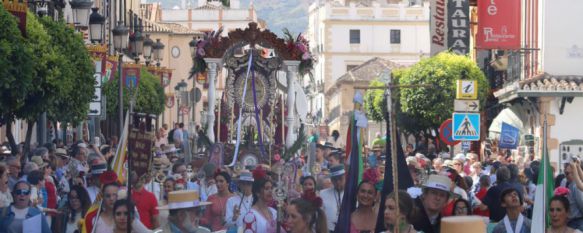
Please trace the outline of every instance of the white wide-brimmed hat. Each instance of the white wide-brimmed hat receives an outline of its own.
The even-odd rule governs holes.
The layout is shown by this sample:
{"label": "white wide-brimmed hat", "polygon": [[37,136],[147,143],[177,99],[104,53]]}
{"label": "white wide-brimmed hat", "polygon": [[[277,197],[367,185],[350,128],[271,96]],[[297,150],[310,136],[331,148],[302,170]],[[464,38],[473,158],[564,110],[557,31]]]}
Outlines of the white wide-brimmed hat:
{"label": "white wide-brimmed hat", "polygon": [[212,204],[211,202],[201,202],[200,197],[198,191],[194,190],[182,190],[178,191],[173,191],[168,193],[168,205],[158,207],[157,209],[163,210],[180,209],[192,208],[204,206]]}
{"label": "white wide-brimmed hat", "polygon": [[247,170],[244,170],[240,172],[238,177],[237,180],[238,181],[254,182],[254,179],[252,173]]}
{"label": "white wide-brimmed hat", "polygon": [[450,193],[451,181],[448,177],[441,175],[430,175],[428,179],[423,185],[424,188],[430,188],[439,190],[444,191]]}

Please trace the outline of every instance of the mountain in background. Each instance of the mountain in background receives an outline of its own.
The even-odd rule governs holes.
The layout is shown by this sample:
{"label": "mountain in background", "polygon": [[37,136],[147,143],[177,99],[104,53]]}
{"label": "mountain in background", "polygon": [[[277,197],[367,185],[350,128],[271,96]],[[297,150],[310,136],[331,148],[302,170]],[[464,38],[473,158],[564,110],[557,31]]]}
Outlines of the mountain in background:
{"label": "mountain in background", "polygon": [[[265,20],[267,23],[268,29],[281,37],[283,34],[282,30],[287,27],[293,35],[306,32],[308,23],[308,6],[315,0],[254,0],[254,5],[259,18]],[[147,2],[161,2],[162,8],[169,9],[181,5],[181,0],[147,0]],[[248,8],[250,0],[241,0],[240,4],[242,8]],[[192,0],[191,2],[192,6],[198,6],[197,0]]]}

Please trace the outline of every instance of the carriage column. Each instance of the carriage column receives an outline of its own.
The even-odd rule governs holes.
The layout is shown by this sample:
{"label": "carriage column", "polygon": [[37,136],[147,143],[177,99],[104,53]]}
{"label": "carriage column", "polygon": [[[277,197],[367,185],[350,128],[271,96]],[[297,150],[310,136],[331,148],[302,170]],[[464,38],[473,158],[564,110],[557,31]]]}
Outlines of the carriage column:
{"label": "carriage column", "polygon": [[294,83],[298,70],[298,66],[301,61],[291,60],[285,60],[284,64],[287,70],[286,74],[287,80],[287,108],[288,110],[286,119],[288,128],[286,140],[286,147],[290,148],[296,139],[296,135],[294,131],[295,113],[295,94]]}
{"label": "carriage column", "polygon": [[208,81],[209,85],[208,90],[208,99],[207,122],[207,136],[212,143],[216,142],[215,141],[214,129],[215,117],[215,111],[214,113],[215,105],[215,92],[216,87],[215,82],[217,77],[217,73],[218,73],[217,69],[221,67],[221,63],[222,63],[221,59],[215,58],[206,58],[204,59],[208,66]]}

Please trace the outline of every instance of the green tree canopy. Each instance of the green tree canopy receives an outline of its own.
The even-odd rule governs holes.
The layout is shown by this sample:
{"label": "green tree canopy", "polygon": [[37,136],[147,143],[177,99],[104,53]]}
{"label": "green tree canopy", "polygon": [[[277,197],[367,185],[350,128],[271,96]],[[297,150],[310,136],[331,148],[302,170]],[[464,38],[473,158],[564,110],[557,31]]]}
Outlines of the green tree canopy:
{"label": "green tree canopy", "polygon": [[404,126],[406,130],[413,132],[420,130],[432,128],[437,128],[443,121],[452,117],[453,107],[456,91],[456,80],[460,79],[473,80],[477,80],[478,84],[478,96],[482,107],[485,102],[489,87],[486,77],[474,62],[469,57],[459,55],[449,52],[444,52],[433,57],[425,59],[416,64],[410,68],[403,71],[398,81],[401,85],[424,84],[431,84],[435,86],[431,88],[406,88],[400,89],[400,108],[402,112],[399,118],[412,118],[413,122],[405,124],[398,123]]}
{"label": "green tree canopy", "polygon": [[17,25],[16,19],[12,14],[5,10],[2,4],[0,4],[0,96],[0,122],[5,123],[9,123],[15,119],[17,111],[24,106],[27,93],[32,89],[33,83],[33,72],[31,68],[35,65],[32,60],[33,55],[32,50],[25,42]]}
{"label": "green tree canopy", "polygon": [[86,119],[89,108],[89,103],[94,95],[95,80],[93,76],[95,72],[94,68],[94,64],[86,48],[81,34],[77,33],[62,20],[54,21],[48,17],[42,17],[41,21],[51,38],[52,43],[49,46],[55,47],[55,51],[66,58],[59,69],[59,78],[51,80],[57,88],[54,92],[57,96],[53,104],[49,105],[48,115],[49,119],[54,120],[76,123]]}
{"label": "green tree canopy", "polygon": [[67,66],[67,59],[65,55],[58,52],[55,46],[52,45],[51,38],[43,26],[35,15],[29,11],[27,12],[26,29],[27,34],[26,43],[36,55],[31,57],[31,60],[34,65],[30,67],[34,78],[31,88],[27,93],[24,106],[16,111],[16,117],[27,120],[31,123],[34,123],[38,116],[49,109],[61,96],[61,88],[63,76],[61,70]]}
{"label": "green tree canopy", "polygon": [[[384,112],[386,111],[386,107],[384,107],[384,96],[385,90],[381,89],[371,89],[366,91],[364,98],[364,108],[368,116],[374,121],[379,122],[384,120]],[[370,82],[369,87],[384,87],[385,83],[376,79]]]}
{"label": "green tree canopy", "polygon": [[[164,109],[165,99],[164,91],[160,83],[160,78],[150,73],[143,67],[140,74],[141,75],[138,87],[137,88],[136,104],[134,108],[134,112],[140,112],[158,115],[162,113]],[[107,114],[112,115],[116,114],[118,110],[118,80],[117,82],[118,75],[116,74],[116,78],[104,84],[103,91],[107,99]],[[124,112],[129,108],[129,89],[124,86],[123,92]]]}

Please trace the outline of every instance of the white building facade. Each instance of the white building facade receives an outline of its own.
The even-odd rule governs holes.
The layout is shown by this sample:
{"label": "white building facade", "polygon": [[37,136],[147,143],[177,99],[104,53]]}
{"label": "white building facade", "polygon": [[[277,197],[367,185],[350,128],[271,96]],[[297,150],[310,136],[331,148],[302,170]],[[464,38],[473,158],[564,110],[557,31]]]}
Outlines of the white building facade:
{"label": "white building facade", "polygon": [[316,57],[318,61],[314,68],[315,83],[317,87],[315,93],[312,93],[310,106],[312,115],[320,114],[320,123],[325,123],[329,110],[323,94],[333,85],[336,80],[353,68],[375,57],[381,58],[407,66],[418,62],[421,57],[428,56],[430,44],[429,31],[429,1],[351,1],[347,3],[343,1],[319,0],[312,4],[309,9],[309,24],[306,38],[310,41],[311,51]]}
{"label": "white building facade", "polygon": [[175,6],[170,9],[163,9],[161,15],[161,21],[165,23],[176,23],[193,30],[207,32],[216,30],[220,27],[224,27],[224,32],[228,32],[240,28],[242,29],[247,27],[250,22],[257,22],[257,17],[256,12],[252,4],[247,7],[241,7],[239,0],[231,0],[229,7],[222,5],[221,1],[215,0],[199,0],[198,5],[194,8],[191,6],[183,6],[181,7]]}

